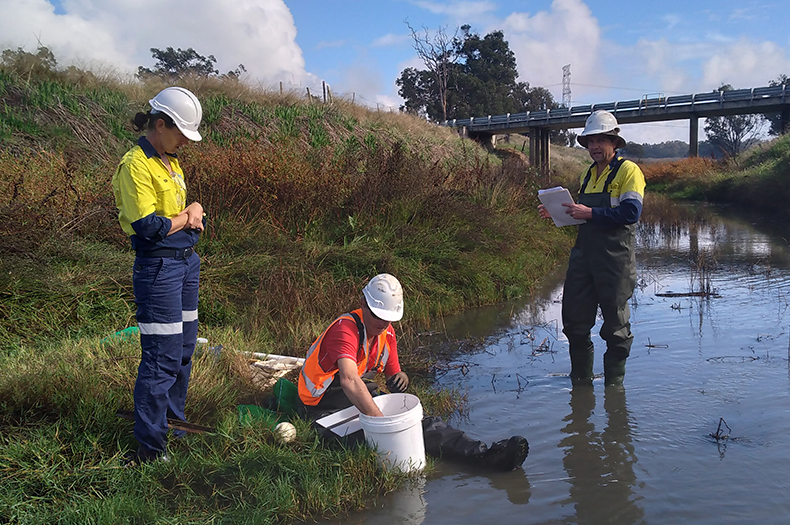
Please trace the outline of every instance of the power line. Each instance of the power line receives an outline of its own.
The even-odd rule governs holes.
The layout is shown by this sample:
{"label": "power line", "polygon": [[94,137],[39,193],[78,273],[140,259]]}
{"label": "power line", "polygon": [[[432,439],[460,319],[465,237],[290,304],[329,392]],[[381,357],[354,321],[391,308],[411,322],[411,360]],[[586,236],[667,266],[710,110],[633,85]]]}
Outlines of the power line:
{"label": "power line", "polygon": [[635,123],[623,124],[623,126],[642,126],[662,128],[688,129],[689,126],[681,125],[672,125],[670,124],[664,125],[656,123],[646,123]]}
{"label": "power line", "polygon": [[[685,92],[667,91],[663,91],[654,89],[634,88],[623,87],[615,86],[609,86],[589,84],[574,82],[572,85],[588,87],[594,87],[598,88],[619,90],[628,91],[633,91],[643,93],[656,93],[660,92],[674,94],[688,94]],[[552,84],[547,84],[541,87],[551,87],[562,86],[562,83],[556,83]]]}
{"label": "power line", "polygon": [[612,86],[595,85],[591,84],[578,83],[574,83],[574,85],[589,87],[594,87],[608,89],[612,89],[628,91],[634,91],[642,93],[653,93],[664,92],[672,94],[687,94],[683,92],[668,91],[664,91],[652,89],[636,88],[631,88]]}

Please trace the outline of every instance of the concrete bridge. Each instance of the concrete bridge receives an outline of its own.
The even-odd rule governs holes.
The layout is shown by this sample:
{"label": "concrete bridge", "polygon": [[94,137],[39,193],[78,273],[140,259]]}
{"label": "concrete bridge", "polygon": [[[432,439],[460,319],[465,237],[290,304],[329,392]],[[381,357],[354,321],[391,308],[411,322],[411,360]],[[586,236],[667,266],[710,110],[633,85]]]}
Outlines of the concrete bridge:
{"label": "concrete bridge", "polygon": [[689,156],[698,156],[699,118],[746,114],[781,113],[781,130],[787,130],[790,125],[790,89],[783,85],[726,91],[718,91],[665,97],[661,94],[644,95],[641,99],[577,106],[523,113],[449,120],[441,125],[457,128],[462,135],[496,145],[496,134],[518,133],[529,134],[530,146],[530,162],[544,170],[550,169],[549,154],[550,150],[549,131],[573,128],[583,128],[587,118],[593,111],[601,109],[612,112],[620,124],[639,123],[675,120],[690,120]]}

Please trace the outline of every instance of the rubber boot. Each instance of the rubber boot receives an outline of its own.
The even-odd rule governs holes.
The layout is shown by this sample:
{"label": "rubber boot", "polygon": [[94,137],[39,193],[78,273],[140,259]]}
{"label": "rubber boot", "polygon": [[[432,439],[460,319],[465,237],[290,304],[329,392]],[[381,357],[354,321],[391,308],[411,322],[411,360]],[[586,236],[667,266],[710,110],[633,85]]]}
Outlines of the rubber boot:
{"label": "rubber boot", "polygon": [[521,466],[525,460],[529,452],[529,445],[527,439],[521,436],[514,436],[509,439],[500,441],[493,443],[484,453],[476,455],[474,463],[484,467],[502,471],[511,471]]}
{"label": "rubber boot", "polygon": [[472,438],[462,431],[450,426],[439,417],[425,417],[422,423],[426,454],[431,456],[456,460],[482,467],[505,471],[509,471],[521,466],[529,453],[529,445],[526,439],[520,436],[514,436],[509,439],[496,442],[489,447],[481,441]]}
{"label": "rubber boot", "polygon": [[626,358],[615,356],[607,352],[604,356],[604,364],[605,386],[619,386],[623,384],[625,370]]}
{"label": "rubber boot", "polygon": [[590,346],[589,348],[580,352],[574,351],[570,351],[571,365],[571,369],[570,376],[573,386],[579,386],[590,385],[594,377],[593,371],[594,355],[594,347]]}

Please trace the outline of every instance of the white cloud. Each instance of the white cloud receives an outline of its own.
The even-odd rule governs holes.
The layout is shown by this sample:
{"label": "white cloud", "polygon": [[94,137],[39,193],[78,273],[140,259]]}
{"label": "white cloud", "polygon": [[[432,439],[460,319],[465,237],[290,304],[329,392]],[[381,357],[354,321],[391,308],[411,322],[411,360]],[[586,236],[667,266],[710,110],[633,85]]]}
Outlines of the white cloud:
{"label": "white cloud", "polygon": [[743,39],[727,47],[720,49],[715,53],[704,63],[702,80],[704,85],[716,88],[723,83],[727,83],[737,88],[763,86],[780,75],[790,73],[790,60],[788,56],[788,50],[779,46],[773,42],[753,42]]}
{"label": "white cloud", "polygon": [[741,9],[734,9],[730,15],[728,20],[732,21],[751,20],[756,18],[756,16],[751,9],[739,8]]}
{"label": "white cloud", "polygon": [[724,82],[738,88],[764,86],[771,80],[790,70],[790,57],[787,49],[773,42],[756,42],[746,39],[725,43],[714,42],[676,43],[665,40],[648,40],[642,39],[635,46],[619,48],[616,59],[622,78],[615,82],[635,85],[634,77],[641,84],[654,87],[668,94],[704,92],[718,88]]}
{"label": "white cloud", "polygon": [[107,27],[78,15],[55,15],[53,6],[45,0],[0,0],[0,32],[3,47],[22,47],[29,51],[34,51],[39,43],[52,49],[60,63],[70,63],[76,59],[84,61],[92,61],[97,60],[114,65],[120,70],[131,70],[133,64],[129,56],[119,50],[113,28]]}
{"label": "white cloud", "polygon": [[677,26],[681,22],[682,18],[681,16],[673,13],[663,15],[662,19],[666,22],[666,30],[670,30]]}
{"label": "white cloud", "polygon": [[341,96],[358,104],[387,111],[392,110],[396,112],[401,102],[398,97],[382,94],[385,86],[379,71],[366,62],[359,60],[339,72],[339,76],[343,80],[332,86],[333,93],[337,96]]}
{"label": "white cloud", "polygon": [[413,4],[435,14],[444,15],[454,21],[460,21],[467,24],[471,20],[479,20],[481,16],[487,15],[495,11],[497,7],[495,3],[491,1],[463,1],[442,2],[422,0],[412,0]]}
{"label": "white cloud", "polygon": [[282,0],[238,0],[220,3],[213,0],[173,0],[166,2],[155,0],[62,0],[64,14],[56,15],[53,6],[45,0],[0,0],[0,33],[3,45],[35,50],[37,37],[42,44],[51,48],[60,63],[99,61],[110,65],[122,72],[135,72],[138,65],[153,66],[149,48],[193,48],[203,56],[214,55],[217,60],[216,68],[223,72],[234,69],[242,62],[252,78],[266,84],[280,81],[297,84],[313,80],[305,72],[303,54],[295,41],[296,29],[291,13]]}
{"label": "white cloud", "polygon": [[412,39],[409,34],[396,34],[390,33],[376,39],[371,43],[371,47],[387,47],[392,46],[401,45],[405,43],[410,43]]}
{"label": "white cloud", "polygon": [[398,111],[401,103],[400,98],[386,95],[376,95],[376,101],[380,106],[381,109],[387,111]]}
{"label": "white cloud", "polygon": [[[604,58],[601,54],[601,31],[598,21],[584,2],[580,0],[554,0],[549,11],[541,11],[534,14],[514,12],[502,22],[502,29],[516,57],[521,80],[529,82],[533,86],[549,87],[555,93],[561,93],[557,86],[562,84],[562,66],[571,63],[572,84],[601,84],[602,63]],[[581,93],[589,90],[580,88]]]}
{"label": "white cloud", "polygon": [[722,44],[728,44],[733,42],[734,38],[729,35],[714,31],[710,31],[705,34],[705,41],[708,42]]}

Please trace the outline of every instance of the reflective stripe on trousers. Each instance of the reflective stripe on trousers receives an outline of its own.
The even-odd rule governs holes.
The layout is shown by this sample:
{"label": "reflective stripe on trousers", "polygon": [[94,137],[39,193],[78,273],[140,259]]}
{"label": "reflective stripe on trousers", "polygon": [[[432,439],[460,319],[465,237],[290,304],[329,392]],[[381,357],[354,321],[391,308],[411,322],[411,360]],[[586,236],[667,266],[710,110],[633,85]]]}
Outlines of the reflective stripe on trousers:
{"label": "reflective stripe on trousers", "polygon": [[198,298],[200,259],[194,252],[188,259],[160,258],[136,258],[133,273],[133,282],[142,353],[134,393],[135,415],[134,435],[139,444],[150,450],[161,451],[165,450],[168,427],[167,417],[185,420],[184,409],[198,327]]}

